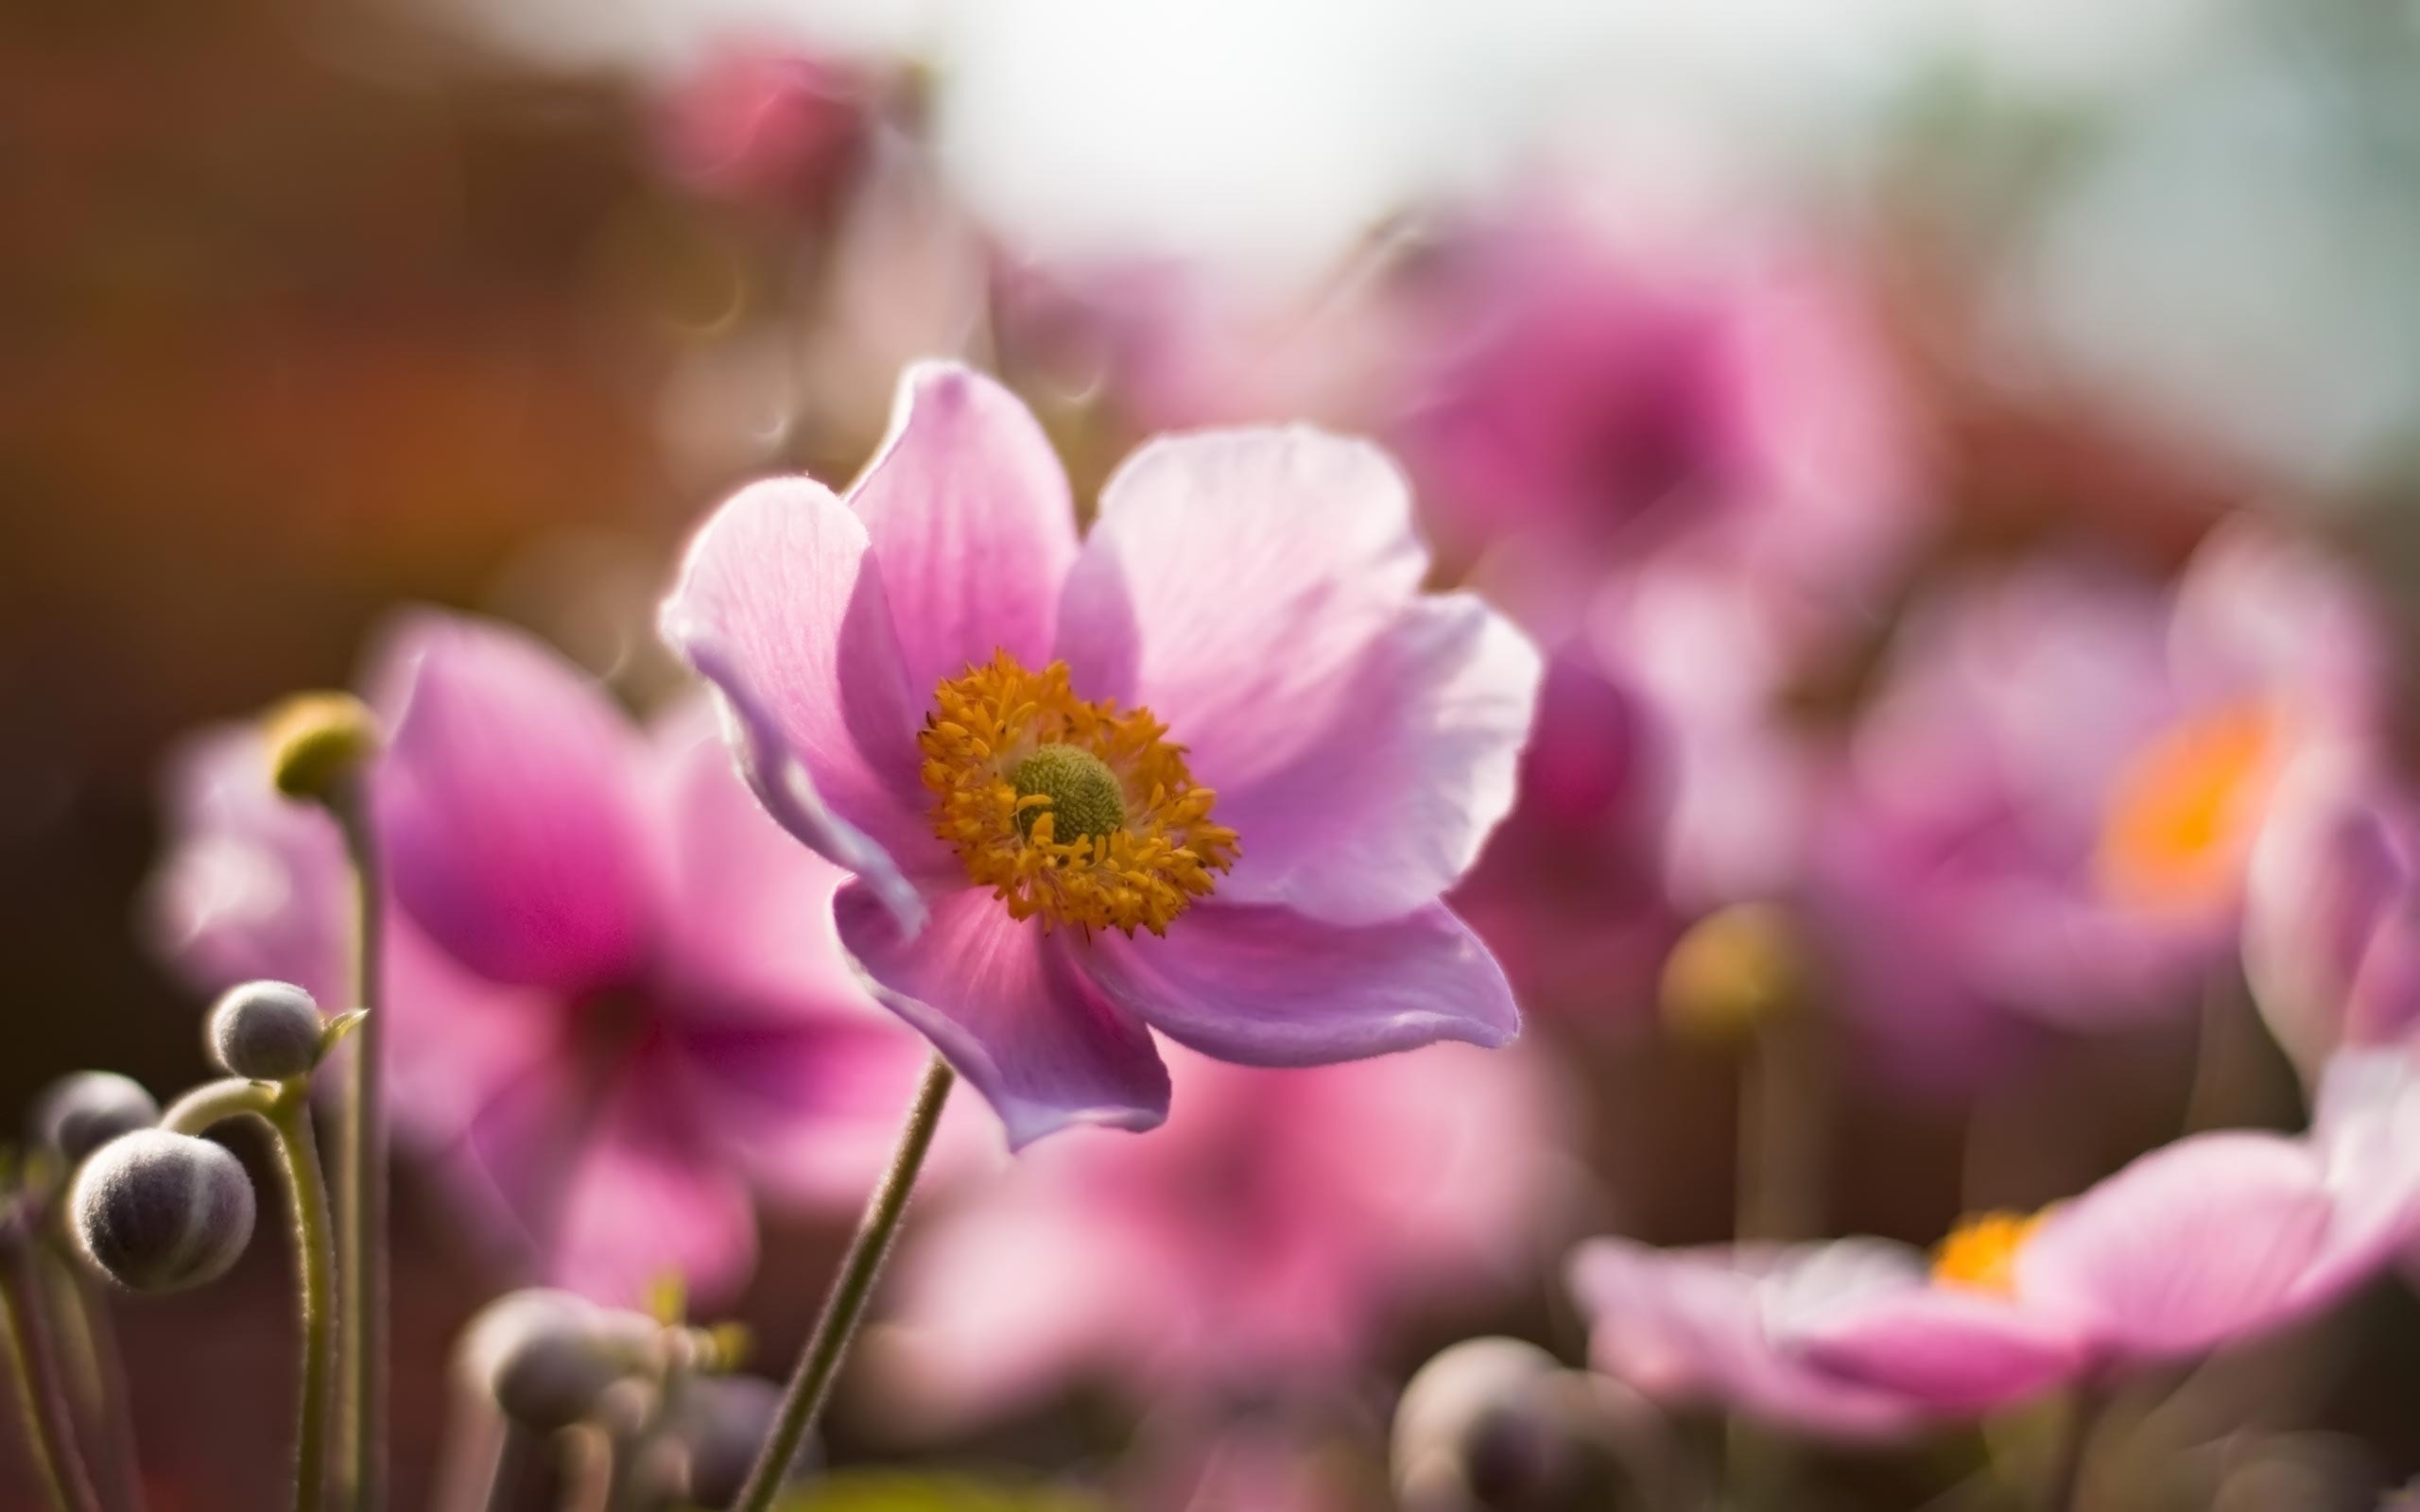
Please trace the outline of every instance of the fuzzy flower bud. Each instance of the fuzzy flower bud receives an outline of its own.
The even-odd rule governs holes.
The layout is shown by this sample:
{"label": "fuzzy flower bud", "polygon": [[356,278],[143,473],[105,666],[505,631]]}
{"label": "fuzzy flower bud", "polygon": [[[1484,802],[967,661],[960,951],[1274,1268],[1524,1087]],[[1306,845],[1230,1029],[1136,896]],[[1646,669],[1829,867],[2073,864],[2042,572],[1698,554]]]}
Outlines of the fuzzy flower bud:
{"label": "fuzzy flower bud", "polygon": [[591,1306],[532,1313],[494,1354],[489,1384],[500,1411],[510,1419],[535,1432],[549,1434],[596,1418],[617,1385],[651,1366],[663,1328],[642,1314]]}
{"label": "fuzzy flower bud", "polygon": [[325,1025],[316,1002],[306,990],[288,983],[265,980],[241,984],[227,990],[216,1003],[207,1020],[206,1038],[211,1059],[229,1074],[253,1080],[278,1082],[305,1074],[319,1062]]}
{"label": "fuzzy flower bud", "polygon": [[34,1144],[51,1151],[70,1167],[121,1134],[154,1125],[160,1117],[160,1107],[148,1091],[131,1078],[111,1072],[83,1070],[52,1082],[36,1101],[31,1132]]}
{"label": "fuzzy flower bud", "polygon": [[1697,922],[1676,943],[1662,971],[1660,1004],[1666,1023],[1683,1037],[1720,1041],[1738,1039],[1793,1009],[1806,994],[1810,972],[1798,927],[1784,910],[1768,904],[1737,904],[1719,910]]}
{"label": "fuzzy flower bud", "polygon": [[93,1153],[79,1170],[70,1190],[69,1210],[78,1246],[97,1268],[128,1289],[145,1292],[170,1292],[203,1284],[224,1274],[243,1253],[255,1224],[255,1198],[242,1163],[224,1147],[206,1140],[148,1127],[122,1135]]}
{"label": "fuzzy flower bud", "polygon": [[1570,1370],[1534,1345],[1508,1338],[1480,1338],[1454,1345],[1415,1373],[1397,1406],[1392,1449],[1392,1473],[1400,1503],[1409,1512],[1605,1512],[1651,1504],[1638,1471],[1638,1424],[1623,1422],[1625,1402],[1603,1395],[1604,1383],[1585,1372]]}
{"label": "fuzzy flower bud", "polygon": [[295,799],[323,799],[376,756],[382,742],[375,716],[359,699],[342,692],[321,692],[293,696],[271,709],[266,719],[266,737],[270,753],[272,782],[281,793]]}

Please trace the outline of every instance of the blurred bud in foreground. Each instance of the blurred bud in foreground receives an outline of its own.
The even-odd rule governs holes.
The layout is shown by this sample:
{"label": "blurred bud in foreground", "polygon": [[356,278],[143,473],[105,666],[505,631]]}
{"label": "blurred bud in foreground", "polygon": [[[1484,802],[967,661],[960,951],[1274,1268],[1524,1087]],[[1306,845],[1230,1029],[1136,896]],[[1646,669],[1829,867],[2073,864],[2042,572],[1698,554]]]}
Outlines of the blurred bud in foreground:
{"label": "blurred bud in foreground", "polygon": [[70,1212],[77,1244],[91,1262],[117,1283],[139,1292],[170,1292],[203,1284],[223,1275],[241,1255],[252,1232],[256,1210],[253,1190],[239,1160],[215,1142],[147,1127],[125,1134],[94,1152],[79,1169],[70,1192]]}
{"label": "blurred bud in foreground", "polygon": [[601,1307],[572,1294],[541,1289],[510,1294],[485,1308],[465,1332],[458,1357],[464,1376],[489,1393],[505,1418],[534,1432],[550,1433],[596,1418],[616,1386],[649,1370],[656,1361],[663,1331],[655,1321],[641,1314]]}
{"label": "blurred bud in foreground", "polygon": [[1659,999],[1666,1024],[1683,1038],[1721,1041],[1742,1038],[1790,1010],[1806,997],[1810,971],[1797,926],[1784,910],[1768,904],[1737,904],[1712,913],[1685,932],[1665,963]]}
{"label": "blurred bud in foreground", "polygon": [[1599,1512],[1649,1505],[1657,1478],[1644,1459],[1652,1414],[1597,1377],[1566,1368],[1536,1346],[1508,1338],[1480,1338],[1455,1345],[1433,1358],[1411,1380],[1399,1402],[1393,1425],[1392,1462],[1395,1490],[1407,1512]]}
{"label": "blurred bud in foreground", "polygon": [[274,707],[266,717],[266,732],[274,786],[286,798],[298,799],[324,799],[376,756],[382,741],[374,714],[359,699],[339,691],[296,695]]}
{"label": "blurred bud in foreground", "polygon": [[264,980],[240,984],[224,993],[210,1011],[205,1039],[213,1061],[232,1075],[276,1083],[305,1074],[318,1063],[325,1025],[315,999],[302,988],[289,983]]}
{"label": "blurred bud in foreground", "polygon": [[147,1091],[130,1078],[112,1072],[86,1071],[71,1074],[51,1083],[36,1100],[31,1131],[34,1143],[55,1153],[71,1167],[117,1136],[156,1125],[161,1108]]}

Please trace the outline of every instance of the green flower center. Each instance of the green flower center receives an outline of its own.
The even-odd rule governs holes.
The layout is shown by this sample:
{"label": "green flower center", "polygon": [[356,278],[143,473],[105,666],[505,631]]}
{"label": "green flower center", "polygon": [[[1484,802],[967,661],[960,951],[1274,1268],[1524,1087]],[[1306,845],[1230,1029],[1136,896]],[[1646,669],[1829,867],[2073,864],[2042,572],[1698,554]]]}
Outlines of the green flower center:
{"label": "green flower center", "polygon": [[1055,743],[1039,746],[1009,773],[1010,782],[1020,799],[1038,796],[1048,801],[1020,807],[1015,816],[1020,832],[1029,839],[1035,820],[1045,812],[1053,815],[1052,838],[1064,845],[1081,835],[1103,840],[1123,827],[1127,816],[1123,791],[1115,775],[1097,755],[1074,746]]}

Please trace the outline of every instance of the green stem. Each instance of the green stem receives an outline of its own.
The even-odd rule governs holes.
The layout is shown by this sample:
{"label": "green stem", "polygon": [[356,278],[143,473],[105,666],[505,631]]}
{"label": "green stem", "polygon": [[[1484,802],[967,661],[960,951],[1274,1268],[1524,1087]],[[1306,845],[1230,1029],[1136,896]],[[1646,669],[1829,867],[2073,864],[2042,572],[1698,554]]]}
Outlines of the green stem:
{"label": "green stem", "polygon": [[774,1425],[733,1508],[733,1512],[768,1512],[804,1442],[818,1419],[858,1326],[904,1215],[954,1081],[952,1068],[937,1054],[928,1065],[889,1165],[875,1188],[821,1312],[785,1392]]}
{"label": "green stem", "polygon": [[0,1303],[5,1303],[12,1366],[19,1384],[35,1461],[57,1512],[99,1512],[100,1503],[76,1443],[70,1404],[60,1373],[57,1351],[29,1240],[12,1235],[0,1246]]}
{"label": "green stem", "polygon": [[306,1083],[298,1080],[283,1090],[267,1116],[275,1133],[292,1203],[296,1237],[302,1351],[296,1450],[295,1503],[298,1512],[316,1512],[323,1505],[328,1469],[328,1420],[333,1401],[335,1349],[334,1241],[326,1189],[311,1121]]}
{"label": "green stem", "polygon": [[125,1512],[142,1512],[146,1504],[127,1379],[106,1293],[54,1239],[42,1257],[43,1276],[58,1304],[78,1360],[78,1398],[90,1432],[90,1444],[102,1483],[103,1503]]}
{"label": "green stem", "polygon": [[2101,1392],[2088,1382],[2074,1388],[2062,1411],[2037,1503],[2040,1512],[2074,1512],[2078,1506],[2092,1437],[2105,1403]]}
{"label": "green stem", "polygon": [[338,1472],[345,1504],[356,1512],[382,1512],[385,1499],[385,1361],[387,1347],[387,1259],[388,1154],[384,1110],[383,885],[378,848],[364,789],[356,782],[343,785],[326,800],[344,836],[354,878],[354,929],[353,1007],[368,1013],[356,1034],[340,1123],[337,1203],[341,1220],[338,1242],[343,1373],[340,1396]]}

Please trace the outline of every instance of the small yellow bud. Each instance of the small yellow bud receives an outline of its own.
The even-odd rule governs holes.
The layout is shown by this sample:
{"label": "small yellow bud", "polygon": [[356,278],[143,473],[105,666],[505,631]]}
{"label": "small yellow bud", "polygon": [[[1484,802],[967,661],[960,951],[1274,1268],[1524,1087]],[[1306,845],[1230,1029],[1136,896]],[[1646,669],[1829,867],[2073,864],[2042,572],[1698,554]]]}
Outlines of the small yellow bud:
{"label": "small yellow bud", "polygon": [[264,719],[274,785],[289,799],[322,800],[378,754],[382,738],[374,714],[359,699],[339,691],[296,695],[274,706]]}
{"label": "small yellow bud", "polygon": [[1790,1009],[1807,992],[1809,970],[1795,923],[1785,910],[1770,904],[1737,904],[1710,914],[1686,930],[1666,960],[1660,983],[1660,1008],[1667,1026],[1685,1038],[1722,1041],[1740,1039]]}

